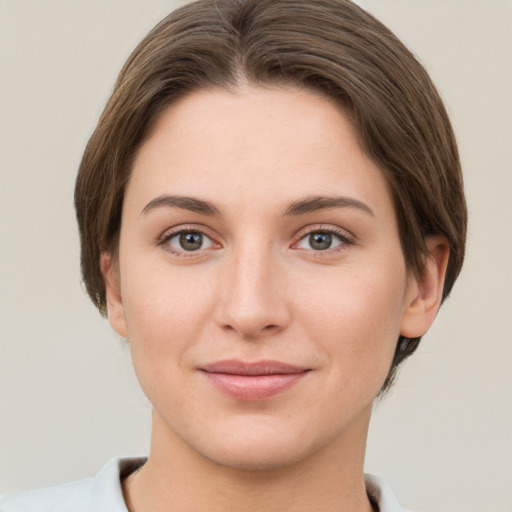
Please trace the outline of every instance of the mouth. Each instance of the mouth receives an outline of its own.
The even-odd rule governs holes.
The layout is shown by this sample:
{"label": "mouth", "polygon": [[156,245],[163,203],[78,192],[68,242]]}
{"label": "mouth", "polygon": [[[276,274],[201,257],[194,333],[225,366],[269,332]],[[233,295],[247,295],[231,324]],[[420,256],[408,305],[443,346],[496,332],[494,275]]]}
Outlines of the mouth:
{"label": "mouth", "polygon": [[278,361],[266,360],[255,362],[245,362],[237,360],[223,360],[201,366],[200,370],[213,385],[221,392],[235,399],[245,401],[261,401],[272,397],[283,392],[296,384],[309,373],[311,369],[292,365]]}

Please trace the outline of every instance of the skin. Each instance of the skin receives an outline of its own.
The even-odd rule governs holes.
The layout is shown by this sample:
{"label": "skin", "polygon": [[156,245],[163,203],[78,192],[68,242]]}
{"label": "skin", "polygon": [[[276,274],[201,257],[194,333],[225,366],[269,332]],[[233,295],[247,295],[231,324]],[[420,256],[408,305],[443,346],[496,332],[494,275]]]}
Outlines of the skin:
{"label": "skin", "polygon": [[[151,449],[147,464],[124,482],[125,497],[130,511],[167,510],[371,511],[363,481],[364,451],[372,404],[388,373],[399,334],[412,337],[426,333],[438,310],[448,255],[446,241],[436,236],[427,241],[431,254],[422,278],[414,278],[406,269],[391,195],[383,174],[359,147],[351,124],[338,105],[316,93],[291,87],[265,88],[244,85],[234,92],[215,90],[195,92],[170,106],[161,116],[136,158],[124,202],[118,261],[115,268],[108,253],[100,260],[106,283],[109,320],[117,333],[129,339],[136,375],[154,408]],[[210,362],[233,358],[250,362],[272,359],[310,370],[293,386],[263,401],[238,400],[219,391],[200,369]],[[345,202],[309,211],[291,212],[291,205],[317,197],[345,197]],[[172,204],[161,196],[190,197],[209,202],[217,212],[190,211],[190,203]],[[180,230],[194,231],[202,244],[198,250],[185,251],[180,243]],[[330,247],[319,250],[310,237],[313,232],[323,240],[331,236]]]}

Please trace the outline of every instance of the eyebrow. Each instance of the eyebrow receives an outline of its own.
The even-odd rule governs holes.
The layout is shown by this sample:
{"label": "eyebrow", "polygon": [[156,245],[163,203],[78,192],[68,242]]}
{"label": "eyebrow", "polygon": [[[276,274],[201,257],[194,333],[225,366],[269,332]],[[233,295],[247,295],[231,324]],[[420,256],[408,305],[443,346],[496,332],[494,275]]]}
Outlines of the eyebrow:
{"label": "eyebrow", "polygon": [[210,215],[220,215],[220,210],[213,204],[205,200],[187,196],[166,195],[162,195],[150,201],[142,210],[141,215],[162,207],[178,208],[198,213]]}
{"label": "eyebrow", "polygon": [[[363,202],[353,198],[341,196],[311,196],[291,203],[284,209],[284,216],[296,216],[321,210],[336,208],[349,208],[359,210],[373,217],[376,215],[371,208]],[[188,196],[166,195],[161,195],[147,203],[143,209],[141,215],[162,207],[177,208],[208,215],[221,215],[221,210],[211,202],[197,198]]]}
{"label": "eyebrow", "polygon": [[353,198],[341,196],[312,196],[291,203],[285,210],[284,215],[290,215],[295,216],[326,209],[339,208],[345,208],[356,209],[366,213],[375,218],[375,214],[371,208],[363,202]]}

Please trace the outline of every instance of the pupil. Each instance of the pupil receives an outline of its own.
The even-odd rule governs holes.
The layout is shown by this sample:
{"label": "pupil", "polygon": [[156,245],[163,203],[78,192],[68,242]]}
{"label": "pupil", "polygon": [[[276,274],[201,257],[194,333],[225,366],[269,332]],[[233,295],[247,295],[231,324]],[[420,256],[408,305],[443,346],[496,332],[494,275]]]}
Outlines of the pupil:
{"label": "pupil", "polygon": [[187,251],[192,251],[200,249],[202,245],[202,233],[195,233],[189,232],[187,233],[182,233],[179,238],[180,244],[183,249]]}
{"label": "pupil", "polygon": [[330,248],[332,241],[332,235],[328,233],[315,233],[310,236],[310,244],[313,249],[320,250],[325,250]]}

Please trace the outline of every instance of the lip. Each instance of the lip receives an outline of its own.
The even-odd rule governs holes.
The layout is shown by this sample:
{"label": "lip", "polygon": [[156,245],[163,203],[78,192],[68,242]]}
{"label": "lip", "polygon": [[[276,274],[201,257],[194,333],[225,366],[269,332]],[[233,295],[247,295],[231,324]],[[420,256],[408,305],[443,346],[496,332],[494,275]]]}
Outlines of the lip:
{"label": "lip", "polygon": [[225,394],[239,400],[246,401],[258,401],[270,398],[288,389],[299,382],[311,369],[300,367],[278,361],[268,360],[253,362],[245,362],[234,359],[218,361],[201,366],[200,370],[216,388]]}

